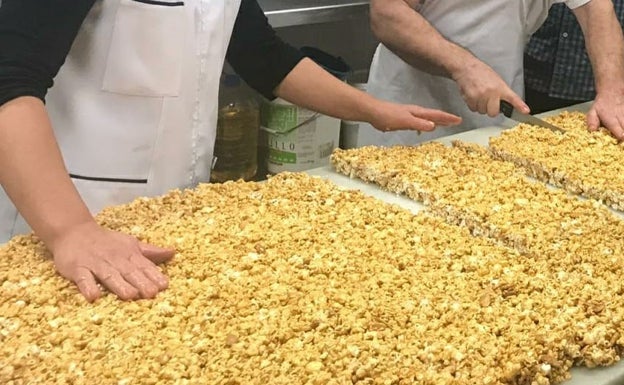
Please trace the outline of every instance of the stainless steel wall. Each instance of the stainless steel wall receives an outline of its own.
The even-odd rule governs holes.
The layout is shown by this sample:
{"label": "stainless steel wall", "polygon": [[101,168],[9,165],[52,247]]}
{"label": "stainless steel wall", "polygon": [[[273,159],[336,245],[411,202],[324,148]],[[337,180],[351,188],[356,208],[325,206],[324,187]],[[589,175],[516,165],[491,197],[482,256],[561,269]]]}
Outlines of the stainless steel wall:
{"label": "stainless steel wall", "polygon": [[312,46],[323,50],[333,55],[342,57],[351,67],[355,73],[355,82],[361,82],[365,79],[363,74],[367,72],[377,43],[370,29],[367,14],[359,17],[346,20],[324,23],[276,28],[278,35],[284,40],[297,47],[306,46]]}
{"label": "stainless steel wall", "polygon": [[377,43],[369,27],[369,0],[257,0],[267,16],[272,26],[278,31],[278,35],[286,41],[297,47],[308,46],[316,47],[336,56],[342,57],[352,68],[357,75],[355,81],[362,82],[368,69]]}

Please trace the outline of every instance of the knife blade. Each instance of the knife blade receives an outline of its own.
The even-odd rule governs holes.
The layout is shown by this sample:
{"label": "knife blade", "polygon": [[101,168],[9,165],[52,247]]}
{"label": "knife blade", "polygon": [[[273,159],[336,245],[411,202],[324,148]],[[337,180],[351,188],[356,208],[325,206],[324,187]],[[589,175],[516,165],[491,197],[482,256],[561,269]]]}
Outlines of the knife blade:
{"label": "knife blade", "polygon": [[565,133],[565,130],[549,123],[532,115],[522,113],[518,111],[508,102],[504,100],[500,100],[500,110],[503,115],[509,118],[518,122],[533,125],[544,127],[550,129],[551,131]]}

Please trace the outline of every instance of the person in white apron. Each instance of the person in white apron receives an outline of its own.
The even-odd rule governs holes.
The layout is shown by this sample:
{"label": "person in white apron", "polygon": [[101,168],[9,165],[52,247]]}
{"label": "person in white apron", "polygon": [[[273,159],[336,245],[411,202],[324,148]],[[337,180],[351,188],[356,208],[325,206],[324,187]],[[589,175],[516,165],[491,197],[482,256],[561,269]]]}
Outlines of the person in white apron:
{"label": "person in white apron", "polygon": [[[91,215],[105,206],[129,202],[136,197],[162,194],[171,189],[193,186],[209,179],[216,129],[219,78],[227,54],[233,67],[253,86],[269,98],[276,96],[342,119],[368,121],[380,129],[433,129],[435,124],[453,124],[460,121],[456,116],[415,106],[383,102],[347,86],[276,38],[255,0],[45,0],[4,0],[0,10],[0,181],[8,196],[0,196],[0,238],[5,239],[27,229],[15,206],[53,254],[57,271],[74,282],[90,302],[101,296],[97,281],[123,299],[150,298],[167,287],[167,279],[153,264],[171,259],[174,251],[139,243],[135,238],[99,227]],[[42,102],[53,82],[45,108]]]}
{"label": "person in white apron", "polygon": [[572,9],[584,27],[593,64],[602,75],[602,91],[589,115],[591,128],[597,128],[598,117],[620,139],[624,137],[620,122],[624,122],[622,105],[623,97],[622,34],[610,0],[524,0],[514,1],[492,0],[371,0],[371,21],[373,30],[382,43],[377,48],[371,66],[367,89],[373,96],[401,103],[412,103],[456,113],[463,118],[462,124],[452,128],[443,128],[420,136],[413,132],[382,133],[364,125],[360,128],[357,146],[372,144],[388,145],[417,143],[475,128],[501,124],[503,119],[499,112],[500,99],[506,100],[523,112],[530,112],[523,100],[523,49],[531,34],[544,22],[551,4],[562,1]]}

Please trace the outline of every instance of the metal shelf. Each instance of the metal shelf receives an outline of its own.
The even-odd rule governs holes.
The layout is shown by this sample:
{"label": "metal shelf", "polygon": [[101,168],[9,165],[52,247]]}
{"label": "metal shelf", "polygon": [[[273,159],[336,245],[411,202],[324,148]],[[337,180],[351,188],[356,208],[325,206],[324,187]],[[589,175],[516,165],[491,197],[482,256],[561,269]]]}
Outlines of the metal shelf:
{"label": "metal shelf", "polygon": [[357,18],[364,17],[368,14],[369,0],[363,0],[360,1],[352,0],[258,0],[259,4],[265,13],[270,23],[274,28],[321,23],[332,22]]}

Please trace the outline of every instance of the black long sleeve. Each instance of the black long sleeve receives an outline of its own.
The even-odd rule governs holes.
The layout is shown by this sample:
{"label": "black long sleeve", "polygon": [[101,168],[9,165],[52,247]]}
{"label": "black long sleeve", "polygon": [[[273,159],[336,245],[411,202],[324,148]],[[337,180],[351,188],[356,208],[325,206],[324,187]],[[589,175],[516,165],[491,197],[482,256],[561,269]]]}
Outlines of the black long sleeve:
{"label": "black long sleeve", "polygon": [[43,100],[62,64],[85,17],[95,0],[3,0],[0,9],[0,105],[20,96],[34,96]]}
{"label": "black long sleeve", "polygon": [[273,91],[286,76],[299,62],[304,56],[300,51],[282,41],[268,23],[268,21],[256,0],[242,0],[240,8],[234,27],[227,54],[227,60],[237,73],[253,88],[269,99],[275,99]]}

